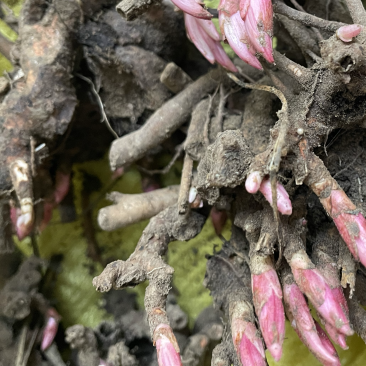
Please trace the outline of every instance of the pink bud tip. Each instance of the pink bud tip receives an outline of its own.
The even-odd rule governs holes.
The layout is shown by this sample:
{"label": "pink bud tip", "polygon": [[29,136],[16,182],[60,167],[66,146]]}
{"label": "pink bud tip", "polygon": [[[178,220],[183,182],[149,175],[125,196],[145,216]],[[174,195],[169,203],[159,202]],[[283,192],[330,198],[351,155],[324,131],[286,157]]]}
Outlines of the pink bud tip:
{"label": "pink bud tip", "polygon": [[59,314],[57,313],[55,309],[51,308],[49,308],[47,313],[46,324],[43,333],[41,344],[41,350],[44,351],[51,345],[56,335],[58,329],[58,325],[60,318]]}
{"label": "pink bud tip", "polygon": [[66,174],[60,171],[56,171],[55,190],[54,195],[55,203],[57,204],[61,202],[64,199],[68,192],[70,187],[70,174]]}
{"label": "pink bud tip", "polygon": [[179,353],[179,349],[174,335],[171,327],[165,324],[160,324],[156,329],[154,333],[154,342],[157,350],[158,362],[159,366],[182,366],[181,359]]}
{"label": "pink bud tip", "polygon": [[332,218],[339,232],[355,259],[359,261],[366,267],[366,221],[361,213],[355,214],[350,212],[356,210],[356,207],[342,189],[333,189],[328,197],[324,198],[320,198],[320,200],[327,212]]}
{"label": "pink bud tip", "polygon": [[237,69],[223,49],[219,41],[221,38],[211,20],[199,19],[195,17],[188,14],[184,14],[185,23],[188,36],[205,58],[211,63],[217,62],[229,70],[233,72],[237,72]]}
{"label": "pink bud tip", "polygon": [[300,269],[298,266],[300,259],[296,255],[290,260],[290,265],[296,282],[303,293],[307,296],[321,316],[331,325],[337,329],[337,331],[345,335],[352,335],[353,332],[349,324],[349,320],[347,315],[339,302],[332,292],[332,290],[323,277],[317,269],[304,269],[304,267]]}
{"label": "pink bud tip", "polygon": [[312,317],[303,294],[295,283],[284,285],[284,300],[288,310],[288,316],[292,326],[295,330],[304,344],[305,344],[318,360],[324,364],[328,362],[335,364],[339,362],[333,353],[333,349],[330,353],[328,346],[323,344],[316,330],[314,321]]}
{"label": "pink bud tip", "polygon": [[33,215],[30,213],[25,213],[18,216],[16,223],[16,232],[19,240],[23,239],[31,233],[33,229]]}
{"label": "pink bud tip", "polygon": [[172,0],[173,3],[180,9],[185,13],[186,13],[194,17],[204,19],[210,19],[212,18],[212,14],[211,14],[200,5],[197,1],[193,0]]}
{"label": "pink bud tip", "polygon": [[224,33],[227,40],[229,44],[236,54],[244,61],[250,65],[262,71],[262,66],[258,60],[255,56],[255,51],[251,43],[244,23],[240,16],[239,10],[229,17],[225,11],[219,11],[219,16],[220,22],[223,27]]}
{"label": "pink bud tip", "polygon": [[316,321],[314,320],[317,332],[323,346],[328,352],[329,354],[333,355],[333,356],[335,360],[326,362],[322,362],[324,366],[340,366],[341,364],[336,351],[333,345],[329,339],[324,331]]}
{"label": "pink bud tip", "polygon": [[[292,213],[292,205],[287,192],[283,186],[279,183],[277,183],[277,205],[278,211],[285,215],[291,215]],[[271,181],[267,178],[262,181],[261,185],[259,190],[264,196],[268,202],[272,205],[273,202],[272,199]]]}
{"label": "pink bud tip", "polygon": [[348,347],[346,343],[346,336],[338,332],[336,328],[330,325],[329,323],[325,322],[324,326],[330,338],[343,349],[347,351]]}
{"label": "pink bud tip", "polygon": [[282,302],[282,290],[275,270],[271,269],[261,274],[252,274],[252,282],[253,300],[257,316],[258,316],[261,330],[265,342],[274,359],[278,362],[282,355],[282,348],[285,332],[285,319],[284,310]]}
{"label": "pink bud tip", "polygon": [[249,6],[245,7],[246,3],[244,0],[244,6],[241,10],[241,15],[244,20],[247,31],[250,41],[253,45],[255,50],[259,53],[261,53],[266,60],[271,63],[274,63],[272,44],[273,22],[272,0],[251,0]]}
{"label": "pink bud tip", "polygon": [[359,35],[362,29],[362,27],[360,25],[356,24],[351,24],[353,25],[348,25],[340,27],[337,31],[336,34],[339,39],[340,39],[344,42],[351,42],[353,38]]}
{"label": "pink bud tip", "polygon": [[257,193],[259,189],[263,179],[260,173],[261,172],[255,171],[249,174],[245,183],[245,187],[248,193],[254,194]]}
{"label": "pink bud tip", "polygon": [[247,322],[241,319],[235,318],[232,322],[232,328],[233,342],[235,346],[238,356],[243,366],[266,366],[265,358],[265,354],[263,346],[261,339],[257,336],[257,330],[254,324],[250,322]]}

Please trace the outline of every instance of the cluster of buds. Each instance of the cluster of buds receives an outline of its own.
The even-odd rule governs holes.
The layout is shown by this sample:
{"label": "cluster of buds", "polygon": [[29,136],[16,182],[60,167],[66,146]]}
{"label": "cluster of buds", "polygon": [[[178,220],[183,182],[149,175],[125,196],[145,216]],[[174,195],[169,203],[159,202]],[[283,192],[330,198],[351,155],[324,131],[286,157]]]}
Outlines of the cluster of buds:
{"label": "cluster of buds", "polygon": [[274,63],[272,45],[273,17],[272,0],[221,0],[218,8],[219,14],[219,23],[222,36],[219,35],[211,19],[212,15],[202,7],[200,3],[195,0],[172,0],[174,4],[184,12],[185,16],[185,23],[188,36],[208,61],[212,63],[217,62],[230,71],[236,72],[237,69],[228,57],[222,47],[219,41],[227,41],[236,54],[247,63],[258,69],[263,69],[256,56],[258,54],[265,58],[270,63]]}
{"label": "cluster of buds", "polygon": [[324,365],[341,365],[335,349],[327,336],[317,322],[313,319],[304,296],[297,285],[290,271],[285,270],[282,276],[285,308],[287,316],[292,326],[302,341],[320,362]]}

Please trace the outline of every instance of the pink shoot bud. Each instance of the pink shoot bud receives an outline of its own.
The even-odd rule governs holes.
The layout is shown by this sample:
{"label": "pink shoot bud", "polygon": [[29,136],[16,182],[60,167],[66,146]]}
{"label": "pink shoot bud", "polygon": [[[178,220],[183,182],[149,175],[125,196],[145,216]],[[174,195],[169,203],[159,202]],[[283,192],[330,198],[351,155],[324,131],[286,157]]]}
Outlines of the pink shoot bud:
{"label": "pink shoot bud", "polygon": [[265,354],[262,341],[259,335],[256,327],[253,323],[254,319],[252,305],[244,301],[230,303],[230,312],[232,335],[234,345],[239,359],[243,366],[266,366],[265,358]]}
{"label": "pink shoot bud", "polygon": [[56,335],[58,329],[58,325],[60,318],[60,316],[55,309],[51,308],[49,308],[46,315],[46,324],[43,333],[41,344],[41,350],[44,351],[51,345]]}
{"label": "pink shoot bud", "polygon": [[349,320],[337,298],[332,292],[332,290],[318,270],[311,267],[313,266],[305,251],[299,251],[293,255],[289,263],[296,282],[301,290],[308,298],[322,317],[339,332],[345,335],[352,335],[353,332],[349,324]]}
{"label": "pink shoot bud", "polygon": [[339,360],[338,355],[333,345],[322,328],[321,327],[316,321],[314,321],[315,323],[316,329],[323,346],[328,352],[328,353],[333,355],[336,360],[336,361],[323,362],[323,366],[340,366],[341,364]]}
{"label": "pink shoot bud", "polygon": [[210,19],[212,18],[212,14],[211,14],[205,9],[200,5],[200,3],[194,0],[172,0],[173,4],[175,5],[185,13],[186,13],[194,17],[204,19]]}
{"label": "pink shoot bud", "polygon": [[155,330],[153,338],[157,350],[158,362],[159,366],[182,366],[181,359],[179,353],[179,348],[176,339],[170,326],[166,324],[160,324]]}
{"label": "pink shoot bud", "polygon": [[247,178],[245,183],[245,187],[248,193],[254,194],[257,193],[260,187],[263,178],[259,171],[255,171],[251,173],[250,173]]}
{"label": "pink shoot bud", "polygon": [[334,354],[333,350],[329,351],[328,345],[324,345],[316,329],[314,320],[312,317],[304,296],[297,285],[295,283],[285,284],[283,289],[284,293],[284,299],[287,310],[287,314],[292,325],[302,341],[320,362],[323,364],[335,365],[339,363],[338,357]]}
{"label": "pink shoot bud", "polygon": [[247,1],[242,2],[243,8],[241,8],[241,16],[244,21],[250,41],[253,45],[255,50],[263,55],[263,56],[268,62],[272,63],[274,62],[272,45],[273,23],[273,17],[272,0],[250,0],[250,6],[247,5]]}
{"label": "pink shoot bud", "polygon": [[343,349],[347,351],[348,347],[346,343],[346,339],[345,335],[338,332],[336,328],[330,325],[329,323],[325,322],[324,326],[330,338]]}
{"label": "pink shoot bud", "polygon": [[184,14],[185,23],[188,36],[205,58],[211,63],[217,62],[229,70],[233,72],[238,72],[235,66],[225,52],[222,47],[219,41],[220,40],[220,36],[211,20],[198,19],[188,14]]}
{"label": "pink shoot bud", "polygon": [[[287,192],[283,186],[279,183],[277,183],[277,205],[278,211],[285,215],[291,215],[292,213],[292,205]],[[264,196],[268,202],[272,205],[272,194],[271,183],[269,179],[268,178],[263,180],[260,186],[260,191]]]}
{"label": "pink shoot bud", "polygon": [[227,220],[227,215],[226,211],[220,211],[213,207],[211,211],[211,218],[215,231],[216,234],[219,235],[221,234]]}
{"label": "pink shoot bud", "polygon": [[249,322],[246,322],[240,319],[235,319],[235,327],[233,323],[232,324],[233,341],[239,358],[243,366],[266,366],[265,358],[265,354],[263,346],[261,339],[257,335],[257,330],[254,324]]}
{"label": "pink shoot bud", "polygon": [[282,302],[282,292],[280,282],[271,262],[271,267],[268,266],[269,262],[266,258],[263,258],[265,262],[263,268],[268,267],[262,273],[255,271],[260,274],[252,274],[252,284],[253,300],[256,312],[264,340],[268,349],[275,360],[279,361],[282,355],[282,348],[285,332],[285,319],[284,310]]}
{"label": "pink shoot bud", "polygon": [[218,8],[219,14],[219,20],[221,32],[222,32],[233,50],[240,58],[250,65],[258,69],[262,70],[261,64],[255,56],[255,50],[252,45],[247,32],[244,22],[241,18],[239,8],[240,0],[221,0]]}
{"label": "pink shoot bud", "polygon": [[319,199],[328,213],[332,218],[339,232],[355,259],[359,261],[366,267],[366,221],[361,213],[355,214],[349,212],[356,210],[356,206],[352,202],[347,196],[343,190],[339,189],[333,189],[329,197]]}
{"label": "pink shoot bud", "polygon": [[56,174],[55,188],[54,197],[55,203],[57,204],[59,203],[64,199],[68,192],[70,187],[70,174],[66,174],[60,171],[57,171]]}
{"label": "pink shoot bud", "polygon": [[362,29],[362,27],[360,25],[356,24],[351,24],[353,25],[348,25],[340,27],[337,31],[336,34],[339,39],[340,39],[344,42],[351,42],[353,38],[359,35]]}

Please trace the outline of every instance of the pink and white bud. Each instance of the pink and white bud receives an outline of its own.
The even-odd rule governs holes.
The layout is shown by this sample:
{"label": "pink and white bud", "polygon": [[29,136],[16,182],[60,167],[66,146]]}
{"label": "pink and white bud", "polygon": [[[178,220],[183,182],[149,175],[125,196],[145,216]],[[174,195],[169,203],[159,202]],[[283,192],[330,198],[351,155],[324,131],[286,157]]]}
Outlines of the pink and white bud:
{"label": "pink and white bud", "polygon": [[245,23],[246,29],[250,40],[253,45],[255,50],[263,56],[268,62],[272,63],[274,62],[272,45],[273,23],[273,17],[272,0],[249,0],[250,4],[248,6],[248,0],[244,1],[242,0],[241,3],[240,14]]}
{"label": "pink and white bud", "polygon": [[250,322],[246,322],[240,319],[235,319],[232,323],[232,330],[233,342],[236,349],[237,354],[240,361],[243,366],[264,366],[266,365],[264,348],[263,347],[262,340],[258,337],[258,333],[256,328],[254,324]]}
{"label": "pink and white bud", "polygon": [[336,33],[337,37],[343,41],[344,42],[351,42],[353,38],[359,35],[363,27],[357,24],[351,24],[353,25],[348,25],[340,27],[337,31]]}
{"label": "pink and white bud", "polygon": [[259,333],[254,323],[254,317],[252,305],[245,301],[230,302],[230,314],[232,335],[233,343],[239,359],[243,366],[266,366],[265,358],[265,354],[262,340],[259,335]]}
{"label": "pink and white bud", "polygon": [[58,328],[58,324],[60,320],[60,316],[54,308],[49,308],[46,315],[46,324],[43,333],[41,344],[41,350],[44,351],[52,344],[55,337],[57,333]]}
{"label": "pink and white bud", "polygon": [[248,193],[254,194],[257,193],[260,188],[263,178],[260,172],[259,171],[255,171],[251,173],[250,173],[247,178],[245,183],[245,187]]}
{"label": "pink and white bud", "polygon": [[160,324],[155,330],[153,338],[157,351],[158,362],[159,366],[182,366],[178,345],[176,339],[170,326],[166,324]]}
{"label": "pink and white bud", "polygon": [[[292,205],[287,192],[281,183],[277,183],[277,205],[278,211],[285,215],[291,215],[292,213]],[[267,178],[262,181],[262,182],[260,186],[260,191],[264,196],[268,202],[272,205],[273,202],[272,197],[272,193],[271,184],[270,180]]]}
{"label": "pink and white bud", "polygon": [[208,61],[213,64],[216,61],[224,67],[233,72],[237,72],[237,69],[223,49],[220,43],[221,38],[211,20],[198,19],[188,14],[184,14],[186,29],[189,39],[194,43],[197,48]]}
{"label": "pink and white bud", "polygon": [[282,302],[282,289],[276,272],[269,258],[261,257],[257,256],[251,264],[251,268],[256,269],[254,272],[252,269],[252,285],[253,301],[256,313],[258,317],[261,331],[265,342],[268,349],[275,360],[279,361],[282,355],[282,348],[285,332],[285,319],[284,310]]}
{"label": "pink and white bud", "polygon": [[315,321],[314,320],[316,328],[320,339],[325,350],[326,349],[330,355],[331,353],[336,360],[336,361],[323,362],[323,366],[340,366],[341,364],[336,350],[324,331],[319,324]]}
{"label": "pink and white bud", "polygon": [[352,202],[347,196],[343,190],[339,189],[333,189],[328,197],[319,199],[320,200],[328,214],[331,216],[339,232],[355,259],[359,261],[366,267],[366,221],[360,212],[357,214],[349,213],[356,210],[356,206]]}
{"label": "pink and white bud", "polygon": [[333,294],[332,290],[318,270],[314,266],[308,257],[305,251],[302,250],[295,253],[289,262],[293,274],[296,282],[300,289],[308,298],[325,321],[337,329],[337,331],[345,335],[352,335],[354,331],[350,328],[348,316],[345,313],[337,297]]}
{"label": "pink and white bud", "polygon": [[202,3],[195,0],[172,0],[173,4],[175,5],[185,13],[186,13],[194,17],[202,19],[211,19],[213,16],[205,9],[201,6]]}
{"label": "pink and white bud", "polygon": [[219,8],[219,17],[220,23],[223,29],[224,34],[229,44],[236,54],[244,61],[248,64],[262,71],[262,66],[258,60],[255,56],[255,51],[253,47],[248,34],[244,23],[240,16],[239,10],[231,15],[227,15],[227,12]]}
{"label": "pink and white bud", "polygon": [[20,209],[20,214],[17,218],[15,226],[16,230],[16,233],[19,240],[23,240],[26,236],[30,235],[33,230],[33,213],[31,212],[25,213],[21,213]]}
{"label": "pink and white bud", "polygon": [[285,284],[283,288],[285,307],[286,305],[286,313],[292,326],[299,336],[301,340],[322,364],[337,365],[340,363],[336,353],[332,351],[330,353],[328,346],[323,344],[323,342],[318,333],[316,328],[314,319],[313,319],[304,296],[297,285],[295,283]]}

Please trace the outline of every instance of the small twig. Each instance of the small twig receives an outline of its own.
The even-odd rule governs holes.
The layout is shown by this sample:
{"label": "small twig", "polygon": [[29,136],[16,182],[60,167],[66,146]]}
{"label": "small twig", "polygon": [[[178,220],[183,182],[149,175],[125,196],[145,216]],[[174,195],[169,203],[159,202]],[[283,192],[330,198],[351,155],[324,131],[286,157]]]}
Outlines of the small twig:
{"label": "small twig", "polygon": [[33,251],[33,253],[36,257],[40,257],[40,255],[37,241],[36,236],[33,231],[30,237],[31,237],[31,243]]}
{"label": "small twig", "polygon": [[328,20],[329,20],[329,8],[332,0],[327,0],[326,7],[326,12],[325,19]]}
{"label": "small twig", "polygon": [[9,40],[6,38],[0,33],[0,53],[4,55],[8,60],[11,60],[11,50],[14,44],[14,43]]}
{"label": "small twig", "polygon": [[[298,4],[296,0],[290,0],[293,5],[294,5],[296,9],[302,12],[307,13],[305,9],[299,4]],[[312,28],[314,32],[318,38],[319,41],[325,40],[324,39],[319,30],[314,27],[312,27]]]}
{"label": "small twig", "polygon": [[362,203],[363,202],[362,187],[362,183],[359,176],[356,178],[358,179],[359,189],[360,202]]}
{"label": "small twig", "polygon": [[241,68],[237,66],[237,68],[239,72],[239,74],[248,80],[249,82],[254,84],[256,81],[248,75],[245,73],[244,72]]}
{"label": "small twig", "polygon": [[225,91],[223,83],[221,83],[220,86],[220,99],[218,107],[217,118],[217,122],[220,127],[220,131],[223,131],[224,109],[225,104],[228,96],[230,95],[229,93],[225,95]]}
{"label": "small twig", "polygon": [[116,139],[120,138],[119,137],[116,132],[112,128],[105,112],[104,106],[102,101],[97,91],[93,82],[88,78],[78,73],[74,74],[81,79],[87,82],[91,87],[92,92],[94,96],[95,96],[100,109],[101,115],[102,113],[102,118],[101,122],[105,122],[107,127]]}
{"label": "small twig", "polygon": [[181,214],[185,214],[188,208],[189,204],[188,202],[189,192],[191,185],[192,179],[193,161],[188,154],[186,154],[184,160],[183,168],[182,171],[181,182],[178,201],[178,213]]}
{"label": "small twig", "polygon": [[304,51],[316,62],[319,63],[323,62],[323,59],[319,56],[315,54],[315,53],[308,49]]}
{"label": "small twig", "polygon": [[218,84],[213,94],[214,95],[209,95],[209,104],[207,110],[207,115],[204,127],[204,138],[206,146],[209,146],[210,142],[209,135],[209,131],[211,118],[212,108],[213,101],[218,91],[221,84],[222,83]]}
{"label": "small twig", "polygon": [[295,10],[291,8],[283,3],[276,1],[273,6],[274,12],[285,16],[289,18],[300,22],[305,25],[316,28],[322,29],[329,32],[335,32],[341,27],[348,24],[339,22],[325,20],[317,17],[310,14]]}
{"label": "small twig", "polygon": [[361,0],[346,0],[346,3],[354,23],[366,26],[366,13],[365,9]]}
{"label": "small twig", "polygon": [[28,361],[33,347],[37,337],[39,331],[39,327],[37,327],[33,332],[31,339],[28,345],[27,350],[23,359],[22,366],[26,366],[28,365]]}
{"label": "small twig", "polygon": [[24,356],[24,352],[26,339],[28,327],[28,321],[26,321],[22,328],[21,333],[19,339],[19,344],[17,352],[17,358],[16,356],[15,366],[22,366]]}
{"label": "small twig", "polygon": [[137,165],[138,170],[142,172],[151,176],[153,175],[160,174],[164,175],[168,173],[174,164],[180,156],[182,153],[184,149],[184,141],[183,143],[177,146],[175,155],[174,155],[169,163],[162,169],[150,170],[143,167]]}

